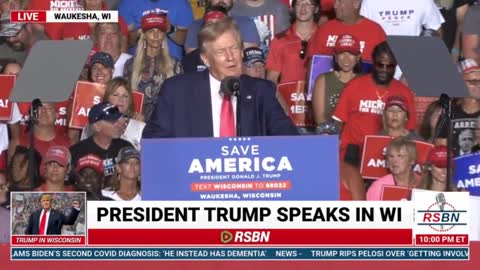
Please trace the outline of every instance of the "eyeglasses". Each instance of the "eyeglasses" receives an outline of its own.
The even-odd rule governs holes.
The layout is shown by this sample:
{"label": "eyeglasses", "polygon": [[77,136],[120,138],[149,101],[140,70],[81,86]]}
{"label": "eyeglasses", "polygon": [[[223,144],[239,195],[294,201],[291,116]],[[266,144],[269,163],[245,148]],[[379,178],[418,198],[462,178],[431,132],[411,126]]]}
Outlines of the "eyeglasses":
{"label": "eyeglasses", "polygon": [[308,44],[308,41],[302,40],[301,43],[301,49],[299,55],[301,59],[305,59],[306,55],[307,48]]}
{"label": "eyeglasses", "polygon": [[391,63],[387,64],[376,62],[375,61],[374,66],[378,69],[390,69],[390,70],[395,68],[396,66],[396,64]]}

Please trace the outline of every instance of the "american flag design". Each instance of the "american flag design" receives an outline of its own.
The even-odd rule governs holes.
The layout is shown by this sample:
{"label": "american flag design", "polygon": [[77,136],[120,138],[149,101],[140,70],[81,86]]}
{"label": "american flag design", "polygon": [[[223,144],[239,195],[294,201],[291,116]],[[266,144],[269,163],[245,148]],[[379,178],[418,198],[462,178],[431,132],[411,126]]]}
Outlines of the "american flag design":
{"label": "american flag design", "polygon": [[261,44],[260,47],[265,55],[265,59],[268,55],[268,51],[270,43],[270,41],[274,38],[275,34],[275,24],[276,20],[275,15],[272,14],[268,15],[264,15],[253,17],[251,18],[254,20],[260,39]]}

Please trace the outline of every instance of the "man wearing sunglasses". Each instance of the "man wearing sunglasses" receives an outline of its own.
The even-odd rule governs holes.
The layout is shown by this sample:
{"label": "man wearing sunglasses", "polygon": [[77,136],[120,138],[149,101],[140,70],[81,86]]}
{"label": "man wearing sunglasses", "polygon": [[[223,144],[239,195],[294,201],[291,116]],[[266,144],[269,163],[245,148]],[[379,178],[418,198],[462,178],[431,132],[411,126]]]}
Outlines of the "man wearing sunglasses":
{"label": "man wearing sunglasses", "polygon": [[124,114],[119,111],[117,107],[107,102],[102,102],[92,107],[89,112],[88,119],[91,126],[94,132],[92,136],[73,145],[70,150],[72,154],[72,164],[77,164],[78,159],[87,155],[92,154],[99,157],[103,160],[104,176],[111,176],[114,172],[114,161],[120,149],[127,146],[133,147],[130,142],[127,141],[120,138],[126,125],[126,118]]}
{"label": "man wearing sunglasses", "polygon": [[292,12],[291,16],[294,24],[286,30],[278,34],[272,41],[267,59],[266,67],[267,71],[267,78],[275,83],[279,83],[303,80],[306,80],[307,70],[307,49],[310,38],[315,35],[318,28],[318,21],[320,17],[320,13],[321,9],[319,0],[292,0]]}
{"label": "man wearing sunglasses", "polygon": [[[338,103],[332,117],[342,125],[340,157],[341,177],[344,182],[342,189],[343,198],[347,199],[350,192],[353,199],[365,199],[365,187],[359,171],[360,160],[365,136],[377,134],[382,130],[382,117],[386,101],[391,96],[402,96],[406,101],[409,115],[415,115],[415,110],[413,94],[410,89],[394,78],[396,63],[395,57],[386,42],[382,42],[374,48],[372,55],[373,63],[372,73],[358,77],[352,80],[347,84],[342,92]],[[413,130],[416,126],[415,116],[408,119],[407,126],[408,130]]]}

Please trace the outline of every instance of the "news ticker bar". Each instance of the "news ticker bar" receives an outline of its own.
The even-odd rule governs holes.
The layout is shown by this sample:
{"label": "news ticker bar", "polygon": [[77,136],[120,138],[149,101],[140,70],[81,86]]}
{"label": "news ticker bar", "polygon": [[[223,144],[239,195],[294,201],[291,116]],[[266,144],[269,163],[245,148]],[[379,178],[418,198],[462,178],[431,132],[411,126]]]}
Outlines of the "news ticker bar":
{"label": "news ticker bar", "polygon": [[371,248],[19,248],[11,247],[11,260],[458,260],[469,260],[469,248]]}
{"label": "news ticker bar", "polygon": [[10,17],[11,23],[118,23],[118,11],[104,10],[106,11],[84,11],[80,10],[76,11],[31,11],[16,10],[10,12]]}
{"label": "news ticker bar", "polygon": [[413,236],[412,229],[268,229],[262,230],[226,229],[88,229],[88,245],[189,245],[217,245],[221,244],[254,245],[349,245],[407,245],[411,246],[413,243]]}

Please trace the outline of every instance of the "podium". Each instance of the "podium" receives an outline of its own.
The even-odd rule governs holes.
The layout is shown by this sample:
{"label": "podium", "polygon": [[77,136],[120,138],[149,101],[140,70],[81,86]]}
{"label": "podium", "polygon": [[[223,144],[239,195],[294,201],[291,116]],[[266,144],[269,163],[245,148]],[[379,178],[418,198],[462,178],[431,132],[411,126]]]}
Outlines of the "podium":
{"label": "podium", "polygon": [[299,201],[316,200],[339,200],[339,173],[338,154],[339,144],[337,136],[276,136],[272,137],[201,138],[169,139],[142,139],[142,200],[216,200],[220,201],[231,200],[241,201],[246,200],[295,200]]}

